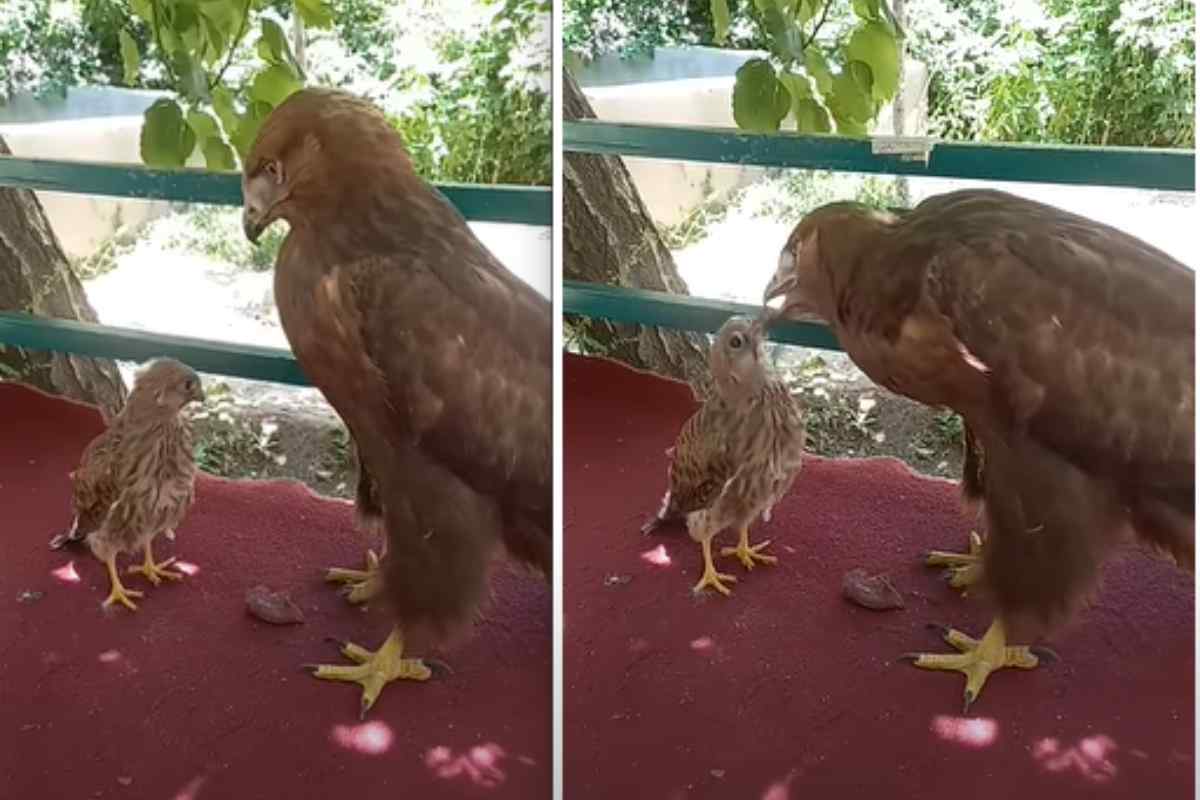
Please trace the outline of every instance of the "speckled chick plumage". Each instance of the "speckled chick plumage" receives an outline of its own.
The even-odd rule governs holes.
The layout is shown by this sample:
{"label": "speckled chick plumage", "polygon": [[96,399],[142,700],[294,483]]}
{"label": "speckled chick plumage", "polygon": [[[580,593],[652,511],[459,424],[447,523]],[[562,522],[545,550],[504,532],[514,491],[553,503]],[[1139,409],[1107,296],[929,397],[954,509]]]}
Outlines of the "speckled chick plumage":
{"label": "speckled chick plumage", "polygon": [[201,383],[195,372],[176,360],[163,358],[149,362],[138,374],[126,404],[105,432],[93,439],[84,450],[79,467],[71,474],[75,520],[66,539],[76,541],[85,539],[94,555],[102,561],[117,553],[130,553],[143,547],[161,533],[173,530],[181,523],[193,503],[195,467],[190,423],[180,412],[189,402],[202,399]]}
{"label": "speckled chick plumage", "polygon": [[764,361],[762,350],[763,334],[761,321],[734,316],[721,327],[710,351],[709,363],[717,390],[683,426],[673,448],[669,449],[668,489],[657,517],[645,526],[647,532],[664,521],[686,518],[691,536],[699,542],[728,527],[749,525],[757,515],[767,511],[788,492],[802,464],[805,439],[805,410]]}

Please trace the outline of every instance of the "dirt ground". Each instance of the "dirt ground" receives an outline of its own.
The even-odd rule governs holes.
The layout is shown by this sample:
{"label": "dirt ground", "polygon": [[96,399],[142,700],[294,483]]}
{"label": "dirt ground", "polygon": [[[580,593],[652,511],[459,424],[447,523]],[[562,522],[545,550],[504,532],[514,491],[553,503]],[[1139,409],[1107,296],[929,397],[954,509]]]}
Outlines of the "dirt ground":
{"label": "dirt ground", "polygon": [[[205,375],[208,398],[204,406],[193,411],[198,461],[206,473],[229,478],[288,478],[301,481],[320,494],[339,498],[353,498],[356,473],[348,435],[341,421],[315,392]],[[834,458],[888,456],[898,458],[921,474],[958,479],[962,464],[961,425],[955,414],[925,407],[876,387],[842,353],[780,346],[770,354],[778,371],[808,405],[809,450],[820,455]]]}

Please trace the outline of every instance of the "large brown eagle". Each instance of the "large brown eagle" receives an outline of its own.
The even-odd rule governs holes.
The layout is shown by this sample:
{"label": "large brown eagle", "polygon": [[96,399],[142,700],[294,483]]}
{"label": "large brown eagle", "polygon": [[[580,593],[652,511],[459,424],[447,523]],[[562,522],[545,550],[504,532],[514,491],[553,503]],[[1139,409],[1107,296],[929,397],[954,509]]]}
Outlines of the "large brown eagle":
{"label": "large brown eagle", "polygon": [[968,190],[931,197],[903,216],[877,212],[856,204],[836,203],[811,212],[791,234],[763,302],[783,296],[783,317],[826,321],[850,357],[877,383],[920,402],[955,409],[978,444],[966,494],[981,490],[987,530],[978,580],[999,614],[981,641],[952,630],[945,637],[959,654],[915,656],[916,666],[965,672],[967,705],[977,697],[991,671],[1006,666],[1035,667],[1039,657],[1027,647],[1009,646],[1009,639],[1037,633],[1068,615],[1093,590],[1104,558],[1132,534],[1190,570],[1194,570],[1194,273],[1162,252],[1122,232],[1050,206],[997,191]]}
{"label": "large brown eagle", "polygon": [[394,613],[395,629],[376,652],[347,643],[342,651],[356,665],[316,667],[316,677],[360,683],[364,714],[388,682],[397,678],[424,679],[431,673],[421,660],[404,657],[404,638],[419,630],[441,638],[470,623],[485,594],[488,566],[500,549],[549,575],[551,559],[552,475],[552,333],[550,303],[497,262],[450,203],[415,173],[400,135],[380,112],[365,101],[335,90],[307,89],[292,95],[269,114],[243,167],[244,229],[251,242],[273,221],[284,218],[291,226],[276,263],[275,295],[283,327],[299,365],[346,423],[360,457],[360,498],[372,498],[366,517],[379,515],[389,544],[379,584]]}

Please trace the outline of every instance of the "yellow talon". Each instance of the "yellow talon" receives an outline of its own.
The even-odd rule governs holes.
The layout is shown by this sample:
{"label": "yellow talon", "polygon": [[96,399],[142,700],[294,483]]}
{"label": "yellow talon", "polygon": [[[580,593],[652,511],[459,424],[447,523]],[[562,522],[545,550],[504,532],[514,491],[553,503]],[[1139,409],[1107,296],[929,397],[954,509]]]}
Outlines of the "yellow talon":
{"label": "yellow talon", "polygon": [[142,564],[130,566],[127,571],[131,573],[139,573],[145,576],[153,585],[158,586],[164,577],[171,580],[180,580],[184,577],[183,573],[173,571],[168,568],[177,560],[174,556],[160,563],[154,561],[151,543],[146,543],[144,550],[144,560]]}
{"label": "yellow talon", "polygon": [[927,566],[947,566],[948,582],[951,587],[963,589],[962,595],[967,596],[969,587],[979,582],[982,576],[982,540],[977,532],[972,531],[969,538],[969,548],[966,554],[935,550],[928,553],[925,560]]}
{"label": "yellow talon", "polygon": [[115,555],[109,557],[106,563],[111,585],[110,593],[103,603],[103,607],[108,607],[117,601],[132,611],[137,611],[137,606],[130,598],[143,596],[141,592],[133,590],[127,590],[120,581],[120,577],[115,565]]}
{"label": "yellow talon", "polygon": [[389,636],[377,651],[373,652],[352,643],[345,643],[342,648],[342,654],[355,663],[354,665],[318,665],[314,667],[313,676],[322,679],[358,683],[363,688],[360,716],[364,716],[373,705],[386,685],[394,680],[403,679],[425,681],[432,675],[431,671],[421,659],[403,658],[403,639],[398,627]]}
{"label": "yellow talon", "polygon": [[977,640],[954,629],[947,629],[944,635],[945,642],[961,652],[957,654],[908,654],[915,666],[926,669],[958,671],[963,673],[967,679],[964,695],[964,714],[981,693],[984,685],[992,672],[1008,667],[1026,669],[1032,669],[1039,665],[1039,659],[1028,646],[1007,646],[1003,623],[997,618],[981,640]]}
{"label": "yellow talon", "polygon": [[736,556],[748,570],[752,570],[758,561],[769,564],[775,564],[778,560],[775,556],[762,554],[758,552],[771,544],[770,539],[750,547],[748,536],[748,528],[744,527],[740,530],[739,542],[736,547],[724,547],[721,552],[722,556]]}
{"label": "yellow talon", "polygon": [[735,576],[717,572],[713,563],[711,551],[711,539],[705,539],[701,541],[704,564],[704,574],[693,588],[693,592],[700,592],[706,587],[711,587],[726,596],[730,596],[731,590],[721,582],[723,581],[736,582],[737,578]]}
{"label": "yellow talon", "polygon": [[355,604],[364,603],[378,594],[382,588],[382,578],[380,568],[380,559],[373,550],[367,550],[367,570],[359,570],[340,568],[331,568],[326,571],[325,581],[346,584],[348,588],[346,593],[348,601]]}

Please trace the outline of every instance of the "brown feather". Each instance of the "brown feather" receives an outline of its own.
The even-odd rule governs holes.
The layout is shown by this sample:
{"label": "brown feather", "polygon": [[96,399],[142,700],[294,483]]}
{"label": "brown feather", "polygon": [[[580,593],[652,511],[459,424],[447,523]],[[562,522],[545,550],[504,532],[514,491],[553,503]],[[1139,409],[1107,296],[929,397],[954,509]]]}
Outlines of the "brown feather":
{"label": "brown feather", "polygon": [[500,264],[477,239],[457,210],[414,173],[399,135],[379,112],[363,101],[332,90],[306,90],[291,96],[269,116],[248,159],[243,190],[257,226],[281,217],[291,226],[276,265],[276,298],[284,330],[301,367],[347,424],[361,459],[359,499],[381,508],[389,543],[384,569],[387,593],[403,628],[426,627],[439,636],[471,620],[484,595],[487,566],[499,548],[548,575],[551,563],[551,313],[549,303]]}
{"label": "brown feather", "polygon": [[158,359],[139,372],[125,406],[106,430],[86,446],[79,466],[72,474],[72,496],[75,521],[69,540],[85,539],[93,553],[102,561],[115,554],[137,551],[166,530],[174,530],[184,519],[193,502],[195,469],[190,424],[179,412],[188,402],[199,398],[199,379],[191,369],[171,359]]}
{"label": "brown feather", "polygon": [[964,476],[964,494],[984,496],[989,535],[984,553],[985,581],[1004,615],[1049,621],[1070,611],[1092,589],[1104,558],[1130,529],[1190,570],[1194,563],[1194,273],[1164,253],[1120,231],[1052,207],[999,192],[971,190],[930,198],[904,216],[880,214],[847,203],[813,212],[793,231],[767,295],[785,294],[783,317],[825,319],[853,360],[876,382],[927,404],[950,407],[963,415],[968,447]]}

